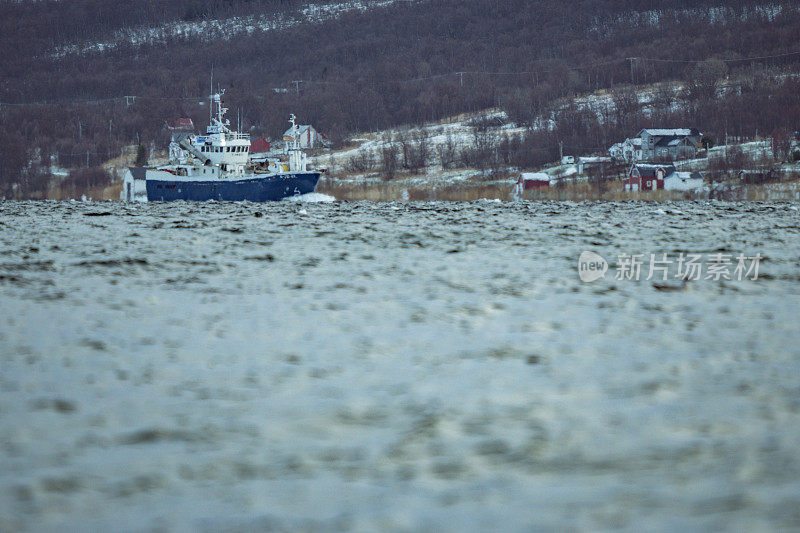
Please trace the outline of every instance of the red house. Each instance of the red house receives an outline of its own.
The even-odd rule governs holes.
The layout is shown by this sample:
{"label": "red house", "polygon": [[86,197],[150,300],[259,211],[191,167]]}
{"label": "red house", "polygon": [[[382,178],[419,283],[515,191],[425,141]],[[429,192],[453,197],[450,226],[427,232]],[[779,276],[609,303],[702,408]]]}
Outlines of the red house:
{"label": "red house", "polygon": [[543,173],[521,173],[518,179],[518,184],[522,185],[522,190],[532,190],[551,186],[550,185],[550,175]]}
{"label": "red house", "polygon": [[265,153],[270,151],[270,143],[262,137],[260,137],[255,140],[251,142],[250,149],[250,153]]}
{"label": "red house", "polygon": [[676,171],[675,166],[668,164],[664,165],[654,164],[636,164],[631,166],[629,173],[623,182],[626,191],[655,190],[664,189],[664,179]]}
{"label": "red house", "polygon": [[524,192],[530,190],[536,190],[544,188],[549,188],[550,184],[550,176],[544,173],[521,173],[513,190],[513,198],[517,200],[522,200],[524,197]]}

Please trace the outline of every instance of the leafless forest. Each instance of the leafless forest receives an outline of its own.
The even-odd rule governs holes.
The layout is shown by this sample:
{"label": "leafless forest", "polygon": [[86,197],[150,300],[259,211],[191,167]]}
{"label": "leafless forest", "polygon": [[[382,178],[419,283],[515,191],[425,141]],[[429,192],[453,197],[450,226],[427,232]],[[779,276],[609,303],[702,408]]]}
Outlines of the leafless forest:
{"label": "leafless forest", "polygon": [[[493,107],[502,108],[516,123],[529,126],[527,133],[500,145],[501,159],[511,165],[530,168],[556,159],[560,141],[566,153],[595,153],[647,126],[698,127],[710,138],[767,134],[783,140],[800,128],[800,9],[795,2],[720,1],[716,3],[684,0],[575,1],[401,0],[367,9],[345,11],[335,18],[238,33],[237,27],[250,17],[285,19],[309,4],[287,0],[150,0],[125,4],[103,0],[19,2],[6,0],[0,3],[0,196],[29,196],[49,183],[47,168],[52,157],[66,169],[94,167],[132,144],[165,146],[164,118],[190,115],[199,126],[206,122],[208,107],[199,104],[209,89],[209,75],[227,89],[227,102],[246,130],[275,137],[285,129],[286,116],[292,111],[324,132],[337,144],[352,133],[418,123]],[[222,34],[167,33],[144,41],[124,38],[148,28],[197,23],[224,19]],[[600,90],[611,90],[613,105],[596,107],[574,104],[573,98]],[[644,110],[635,88],[659,82],[678,82],[658,89]],[[77,183],[102,181],[103,176],[83,170],[70,177]],[[117,41],[101,50],[91,45],[106,42],[114,35]]]}

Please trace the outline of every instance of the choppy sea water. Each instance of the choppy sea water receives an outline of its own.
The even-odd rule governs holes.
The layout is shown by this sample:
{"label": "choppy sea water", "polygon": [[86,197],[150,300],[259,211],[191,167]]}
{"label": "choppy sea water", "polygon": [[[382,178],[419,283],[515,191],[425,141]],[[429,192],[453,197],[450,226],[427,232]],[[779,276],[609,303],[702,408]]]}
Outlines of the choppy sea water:
{"label": "choppy sea water", "polygon": [[[800,217],[796,205],[776,203],[480,203],[312,203],[240,204],[0,203],[0,530],[134,530],[225,531],[280,530],[678,530],[768,530],[800,528]],[[610,259],[622,254],[761,254],[759,279],[674,282],[615,280],[612,266],[604,279],[588,284],[578,280],[577,258],[586,249]]]}

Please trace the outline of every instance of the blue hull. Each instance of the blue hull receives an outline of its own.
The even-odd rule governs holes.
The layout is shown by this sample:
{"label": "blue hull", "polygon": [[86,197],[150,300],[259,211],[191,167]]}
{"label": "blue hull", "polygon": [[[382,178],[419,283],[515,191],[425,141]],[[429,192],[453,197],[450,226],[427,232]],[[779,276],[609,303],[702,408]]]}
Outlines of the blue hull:
{"label": "blue hull", "polygon": [[179,181],[146,180],[146,188],[148,201],[175,201],[179,200],[196,201],[242,201],[263,202],[280,200],[287,197],[305,194],[313,192],[320,177],[320,172],[302,172],[235,180],[197,181]]}

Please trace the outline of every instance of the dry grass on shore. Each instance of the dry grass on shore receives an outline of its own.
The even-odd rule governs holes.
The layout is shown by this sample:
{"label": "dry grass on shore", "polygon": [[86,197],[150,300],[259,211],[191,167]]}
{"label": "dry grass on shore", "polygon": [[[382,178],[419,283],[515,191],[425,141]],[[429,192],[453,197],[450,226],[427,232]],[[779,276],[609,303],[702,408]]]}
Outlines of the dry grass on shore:
{"label": "dry grass on shore", "polygon": [[341,201],[357,201],[361,200],[376,201],[472,201],[480,199],[496,199],[507,200],[511,199],[512,187],[506,182],[464,183],[442,185],[433,183],[429,186],[411,186],[400,181],[392,182],[361,182],[330,180],[321,180],[317,187],[316,192],[330,195]]}

